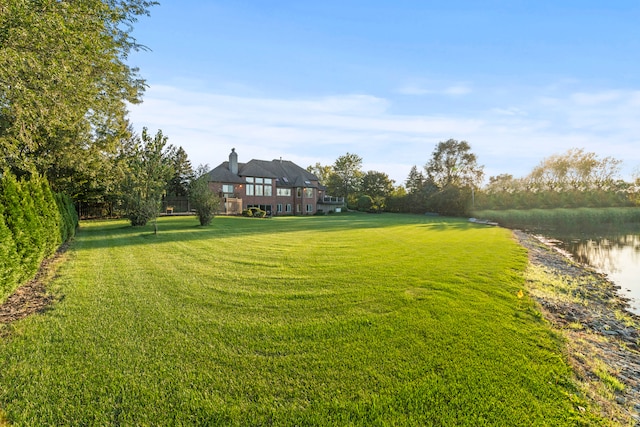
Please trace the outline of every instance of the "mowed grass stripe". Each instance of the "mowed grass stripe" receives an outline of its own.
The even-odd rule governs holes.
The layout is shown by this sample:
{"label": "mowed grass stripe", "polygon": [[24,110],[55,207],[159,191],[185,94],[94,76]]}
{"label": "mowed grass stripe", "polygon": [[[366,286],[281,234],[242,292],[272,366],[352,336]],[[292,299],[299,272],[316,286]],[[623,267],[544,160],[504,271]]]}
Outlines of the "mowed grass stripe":
{"label": "mowed grass stripe", "polygon": [[158,236],[148,229],[134,229],[122,221],[84,222],[72,250],[50,289],[64,298],[51,311],[11,325],[11,333],[0,341],[0,358],[8,362],[0,374],[0,405],[14,425],[569,425],[598,422],[575,409],[579,401],[569,381],[570,372],[562,358],[558,339],[546,326],[527,300],[517,299],[527,255],[503,229],[478,227],[459,220],[387,214],[268,219],[216,218],[211,227],[198,227],[194,218],[161,218]]}

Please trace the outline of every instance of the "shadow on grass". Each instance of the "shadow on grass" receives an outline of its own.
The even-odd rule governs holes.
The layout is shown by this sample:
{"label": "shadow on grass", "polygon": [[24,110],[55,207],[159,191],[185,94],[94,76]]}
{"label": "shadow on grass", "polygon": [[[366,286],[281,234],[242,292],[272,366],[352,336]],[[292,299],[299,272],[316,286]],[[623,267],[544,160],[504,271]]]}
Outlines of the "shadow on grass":
{"label": "shadow on grass", "polygon": [[87,250],[114,247],[161,244],[168,242],[183,242],[240,237],[250,235],[281,233],[307,233],[344,232],[362,229],[370,229],[409,225],[416,225],[430,231],[450,231],[455,229],[462,230],[484,227],[468,223],[465,219],[404,214],[355,214],[328,216],[283,217],[264,219],[217,216],[209,226],[200,226],[196,217],[163,217],[158,219],[158,233],[154,234],[154,227],[151,223],[143,227],[133,227],[125,220],[88,221],[81,223],[81,227],[76,237],[74,246],[74,250]]}

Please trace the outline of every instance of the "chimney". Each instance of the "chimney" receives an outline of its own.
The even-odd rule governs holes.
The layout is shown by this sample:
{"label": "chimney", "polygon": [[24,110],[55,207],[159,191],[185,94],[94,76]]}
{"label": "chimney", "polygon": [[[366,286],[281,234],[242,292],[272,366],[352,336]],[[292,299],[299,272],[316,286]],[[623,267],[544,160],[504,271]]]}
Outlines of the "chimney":
{"label": "chimney", "polygon": [[229,156],[229,170],[234,174],[238,174],[238,157],[236,151],[235,153],[235,148],[232,148],[231,152]]}

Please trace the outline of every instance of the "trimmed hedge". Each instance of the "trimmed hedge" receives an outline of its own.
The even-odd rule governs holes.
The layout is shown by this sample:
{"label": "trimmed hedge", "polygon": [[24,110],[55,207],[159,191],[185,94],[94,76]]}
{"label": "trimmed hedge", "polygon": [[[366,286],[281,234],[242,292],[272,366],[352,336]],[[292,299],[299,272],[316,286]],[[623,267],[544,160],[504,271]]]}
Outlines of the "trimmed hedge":
{"label": "trimmed hedge", "polygon": [[37,175],[32,175],[30,179],[17,180],[12,174],[4,174],[0,180],[0,304],[21,284],[33,278],[43,260],[53,255],[61,244],[73,237],[78,223],[78,217],[72,201],[68,196],[53,193],[46,179]]}

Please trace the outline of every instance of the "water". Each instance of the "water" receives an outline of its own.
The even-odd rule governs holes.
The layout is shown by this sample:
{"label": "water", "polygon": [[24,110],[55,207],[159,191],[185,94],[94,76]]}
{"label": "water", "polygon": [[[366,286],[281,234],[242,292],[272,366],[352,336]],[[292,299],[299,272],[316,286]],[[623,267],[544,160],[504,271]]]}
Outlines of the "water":
{"label": "water", "polygon": [[614,283],[621,287],[619,291],[620,295],[631,299],[630,304],[630,311],[640,315],[640,229],[631,233],[621,233],[609,232],[605,234],[599,233],[584,233],[580,236],[564,237],[553,237],[562,241],[561,247],[572,254],[575,260],[592,266],[609,277]]}

